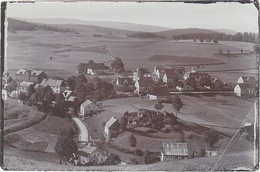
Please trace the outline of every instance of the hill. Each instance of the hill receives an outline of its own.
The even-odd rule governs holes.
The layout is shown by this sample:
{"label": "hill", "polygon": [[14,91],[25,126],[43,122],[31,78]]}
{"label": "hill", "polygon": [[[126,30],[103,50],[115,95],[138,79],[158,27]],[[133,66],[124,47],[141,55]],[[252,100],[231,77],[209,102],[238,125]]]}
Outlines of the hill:
{"label": "hill", "polygon": [[27,19],[23,18],[23,20],[30,22],[36,23],[47,24],[65,24],[84,25],[89,25],[102,27],[118,29],[123,30],[137,31],[156,32],[167,30],[170,29],[165,27],[147,25],[139,24],[124,22],[105,21],[88,21],[76,19],[62,18],[43,18]]}

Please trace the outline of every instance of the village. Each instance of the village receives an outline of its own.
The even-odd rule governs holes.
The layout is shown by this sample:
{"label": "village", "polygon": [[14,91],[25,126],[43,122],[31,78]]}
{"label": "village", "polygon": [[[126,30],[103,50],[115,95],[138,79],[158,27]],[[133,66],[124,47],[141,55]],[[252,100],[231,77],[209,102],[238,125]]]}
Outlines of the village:
{"label": "village", "polygon": [[[49,78],[44,71],[35,69],[19,69],[15,74],[14,78],[5,73],[2,91],[2,100],[15,99],[19,103],[29,106],[35,106],[38,110],[51,115],[69,119],[76,129],[74,140],[77,144],[77,153],[72,151],[70,156],[62,156],[61,161],[70,162],[75,165],[100,165],[123,164],[125,163],[120,156],[122,153],[139,156],[144,158],[143,163],[153,163],[161,161],[169,161],[177,159],[182,159],[217,155],[217,148],[212,145],[208,145],[206,140],[207,147],[189,151],[189,147],[184,136],[187,129],[182,124],[186,122],[178,118],[178,114],[183,105],[180,95],[205,94],[223,94],[229,96],[236,96],[245,99],[257,98],[258,94],[258,88],[257,81],[254,77],[246,76],[241,76],[237,79],[237,83],[225,83],[219,78],[213,77],[205,72],[196,71],[192,66],[187,72],[184,67],[171,65],[167,66],[157,65],[151,73],[147,68],[137,68],[132,71],[125,71],[123,61],[117,57],[113,61],[109,67],[103,63],[97,63],[91,60],[87,63],[80,63],[76,68],[76,75],[65,78],[55,77]],[[105,118],[108,120],[102,123],[98,132],[90,126],[88,121],[96,116],[100,116],[109,113],[109,106],[102,103],[106,100],[111,100],[120,101],[127,98],[132,98],[136,101],[151,101],[154,105],[154,109],[148,109],[141,107],[136,107],[134,111],[129,111],[125,110],[121,117],[117,117],[112,114]],[[155,133],[159,131],[165,133],[176,133],[170,136],[177,142],[162,141],[159,150],[148,150],[134,149],[137,143],[135,134],[139,134],[151,137],[152,134],[146,133]],[[132,149],[119,147],[115,145],[114,140],[120,135],[124,135],[125,131],[134,133],[124,140],[129,140]],[[172,110],[168,111],[161,111],[166,104],[172,104]],[[213,135],[215,131],[209,129],[204,135]],[[247,123],[246,128],[253,125]],[[189,123],[190,127],[194,125]],[[137,159],[132,162],[138,161],[138,157]],[[142,130],[138,128],[146,129]]]}

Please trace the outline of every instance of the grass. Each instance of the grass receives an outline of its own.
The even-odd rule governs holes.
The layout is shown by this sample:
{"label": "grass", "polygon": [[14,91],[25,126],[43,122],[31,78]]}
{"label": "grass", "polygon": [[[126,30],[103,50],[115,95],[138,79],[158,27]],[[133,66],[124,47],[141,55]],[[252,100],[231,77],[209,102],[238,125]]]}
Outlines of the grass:
{"label": "grass", "polygon": [[30,107],[17,102],[17,101],[9,99],[5,101],[5,105],[4,122],[4,135],[14,132],[24,129],[28,128],[35,125],[39,123],[46,118],[46,114],[43,113],[38,111],[37,110],[35,107]]}
{"label": "grass", "polygon": [[47,133],[49,134],[60,135],[63,133],[69,133],[71,131],[75,131],[75,129],[73,125],[68,119],[64,118],[57,117],[53,116],[48,116],[48,119],[42,123],[38,125],[33,127],[35,130]]}

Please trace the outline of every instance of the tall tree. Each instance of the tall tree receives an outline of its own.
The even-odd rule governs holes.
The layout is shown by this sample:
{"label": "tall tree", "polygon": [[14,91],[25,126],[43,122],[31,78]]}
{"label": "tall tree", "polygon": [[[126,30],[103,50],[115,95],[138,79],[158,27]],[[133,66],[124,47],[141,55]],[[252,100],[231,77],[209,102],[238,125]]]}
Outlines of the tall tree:
{"label": "tall tree", "polygon": [[36,84],[32,84],[28,86],[30,87],[27,88],[27,93],[28,97],[31,97],[32,94],[35,93],[35,87],[34,89],[35,85]]}
{"label": "tall tree", "polygon": [[[64,163],[64,160],[68,159],[68,158],[72,157],[73,153],[77,153],[78,150],[77,145],[73,140],[73,139],[65,135],[61,135],[58,139],[54,148],[55,152],[60,156],[60,163],[61,165],[63,161]],[[66,160],[65,162],[66,163]]]}
{"label": "tall tree", "polygon": [[74,90],[74,86],[76,81],[76,76],[72,76],[68,78],[67,77],[66,84],[67,88],[68,87],[72,90]]}
{"label": "tall tree", "polygon": [[136,142],[136,138],[132,133],[129,138],[129,142],[131,147],[131,153],[133,151],[133,147],[136,147],[137,141]]}
{"label": "tall tree", "polygon": [[172,104],[173,108],[176,112],[176,117],[177,115],[177,114],[183,106],[183,104],[179,96],[178,95],[174,96],[174,98],[172,100]]}
{"label": "tall tree", "polygon": [[220,148],[221,144],[219,142],[220,136],[216,131],[208,130],[204,135],[204,140],[207,145],[207,146],[210,151],[214,151],[212,150],[216,149]]}
{"label": "tall tree", "polygon": [[154,106],[154,107],[157,111],[157,115],[159,115],[159,112],[162,108],[163,110],[164,104],[163,106],[162,101],[157,101],[157,102]]}
{"label": "tall tree", "polygon": [[119,57],[115,57],[117,58],[114,58],[111,64],[111,66],[116,72],[121,73],[125,71],[124,66],[124,65],[121,58]]}

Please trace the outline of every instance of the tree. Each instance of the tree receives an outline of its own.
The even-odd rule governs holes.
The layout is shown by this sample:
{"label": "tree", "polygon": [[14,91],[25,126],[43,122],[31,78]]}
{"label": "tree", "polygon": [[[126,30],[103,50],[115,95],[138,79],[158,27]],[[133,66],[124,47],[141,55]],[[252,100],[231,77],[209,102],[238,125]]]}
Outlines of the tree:
{"label": "tree", "polygon": [[218,39],[214,39],[213,42],[216,44],[218,44]]}
{"label": "tree", "polygon": [[65,159],[65,163],[66,165],[66,160],[70,158],[73,154],[73,153],[77,153],[78,150],[77,145],[73,140],[73,139],[68,136],[64,134],[62,134],[58,139],[54,148],[55,152],[59,155],[61,159],[60,158],[60,163],[61,165],[64,161]]}
{"label": "tree", "polygon": [[72,76],[68,78],[67,78],[66,82],[66,86],[70,88],[72,90],[74,90],[75,80],[76,82],[76,76]]}
{"label": "tree", "polygon": [[22,101],[22,102],[26,101],[27,98],[26,93],[22,92],[20,92],[19,96],[18,94],[18,99]]}
{"label": "tree", "polygon": [[259,52],[260,49],[258,45],[257,44],[253,46],[253,49],[256,54],[259,54],[260,50]]}
{"label": "tree", "polygon": [[159,115],[159,110],[163,109],[164,105],[163,106],[162,101],[157,101],[157,102],[154,106],[154,107],[157,111],[157,115]]}
{"label": "tree", "polygon": [[131,152],[133,152],[133,147],[136,147],[137,141],[136,142],[136,138],[132,133],[129,138],[129,142],[131,147]]}
{"label": "tree", "polygon": [[119,120],[120,127],[122,130],[123,132],[125,130],[128,122],[128,118],[127,117],[129,113],[127,112],[129,111],[125,112],[124,114]]}
{"label": "tree", "polygon": [[174,98],[172,100],[172,104],[173,108],[176,112],[176,117],[177,115],[177,114],[183,106],[183,104],[179,96],[178,95],[174,96]]}
{"label": "tree", "polygon": [[100,90],[96,90],[94,95],[94,99],[97,101],[100,101],[102,99],[101,92]]}
{"label": "tree", "polygon": [[27,89],[27,93],[28,97],[31,97],[32,94],[35,93],[35,87],[34,89],[35,84],[33,84],[29,85],[29,87]]}
{"label": "tree", "polygon": [[106,160],[105,160],[104,164],[107,165],[116,165],[120,164],[121,161],[119,156],[114,154],[110,154]]}
{"label": "tree", "polygon": [[223,50],[221,49],[219,49],[219,54],[223,54]]}
{"label": "tree", "polygon": [[204,42],[204,39],[202,38],[201,37],[199,41],[202,43]]}
{"label": "tree", "polygon": [[215,85],[215,89],[218,90],[222,90],[224,88],[224,84],[221,80],[217,79],[219,80],[216,80]]}
{"label": "tree", "polygon": [[125,71],[124,66],[124,65],[121,58],[119,57],[115,57],[117,58],[114,58],[111,64],[111,66],[116,72],[121,73]]}
{"label": "tree", "polygon": [[180,131],[179,134],[178,142],[181,143],[185,143],[185,135],[183,131]]}
{"label": "tree", "polygon": [[204,87],[205,86],[212,86],[212,83],[209,77],[202,77],[199,82],[200,85]]}
{"label": "tree", "polygon": [[203,138],[205,143],[207,144],[207,148],[211,151],[215,149],[216,149],[220,148],[221,144],[219,143],[220,135],[215,131],[209,130],[204,134],[204,138]]}
{"label": "tree", "polygon": [[196,82],[194,78],[193,77],[190,77],[186,80],[186,84],[191,87],[191,88],[196,89]]}

